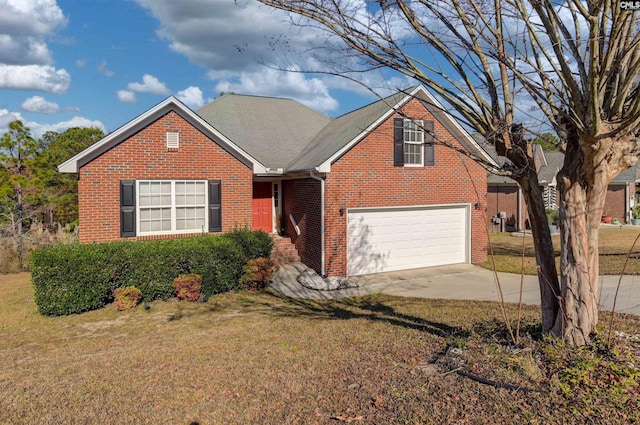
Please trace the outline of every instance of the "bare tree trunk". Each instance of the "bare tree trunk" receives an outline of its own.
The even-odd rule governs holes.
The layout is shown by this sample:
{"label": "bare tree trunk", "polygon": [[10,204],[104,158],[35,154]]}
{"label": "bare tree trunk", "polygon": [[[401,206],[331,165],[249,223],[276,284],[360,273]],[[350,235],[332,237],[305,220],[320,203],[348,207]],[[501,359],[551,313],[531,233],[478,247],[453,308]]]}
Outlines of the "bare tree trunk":
{"label": "bare tree trunk", "polygon": [[19,183],[16,190],[17,196],[17,222],[15,238],[16,244],[16,248],[18,257],[19,265],[19,271],[23,270],[23,217],[23,195],[22,188]]}
{"label": "bare tree trunk", "polygon": [[558,296],[560,291],[553,247],[545,206],[543,202],[542,191],[539,185],[536,172],[530,172],[517,180],[523,191],[528,212],[538,267],[538,278],[540,289],[542,322],[543,334],[551,331],[555,323],[560,308]]}
{"label": "bare tree trunk", "polygon": [[589,342],[598,322],[599,262],[598,234],[608,183],[606,174],[600,171],[602,167],[595,164],[594,171],[590,176],[585,174],[585,156],[578,143],[568,140],[564,168],[558,173],[558,186],[560,190],[561,270],[561,290],[563,314],[558,316],[552,333],[574,346],[580,346]]}

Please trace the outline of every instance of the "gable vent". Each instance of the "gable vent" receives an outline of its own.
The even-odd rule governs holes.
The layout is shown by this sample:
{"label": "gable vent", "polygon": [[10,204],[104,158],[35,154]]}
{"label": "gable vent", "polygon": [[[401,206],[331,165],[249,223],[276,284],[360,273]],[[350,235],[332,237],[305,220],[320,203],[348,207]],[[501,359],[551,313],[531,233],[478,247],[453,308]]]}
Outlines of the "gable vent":
{"label": "gable vent", "polygon": [[170,131],[166,133],[166,147],[169,149],[178,149],[179,147],[179,132],[175,131]]}

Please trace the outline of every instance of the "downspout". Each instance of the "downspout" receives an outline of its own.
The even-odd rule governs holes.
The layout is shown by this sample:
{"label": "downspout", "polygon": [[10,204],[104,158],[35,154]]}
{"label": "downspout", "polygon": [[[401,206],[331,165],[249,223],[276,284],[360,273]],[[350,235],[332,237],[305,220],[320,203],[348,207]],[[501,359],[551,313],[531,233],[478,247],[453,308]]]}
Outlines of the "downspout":
{"label": "downspout", "polygon": [[321,187],[321,276],[324,277],[326,276],[325,267],[325,179],[316,175],[313,169],[310,172],[310,177],[316,180],[320,181]]}
{"label": "downspout", "polygon": [[625,185],[625,215],[626,215],[624,224],[628,224],[632,222],[630,220],[631,216],[630,193],[630,184],[628,181]]}
{"label": "downspout", "polygon": [[522,190],[519,184],[517,184],[517,203],[518,225],[518,231],[522,232],[526,231],[526,227],[524,223],[524,216],[522,204],[523,204],[522,194]]}

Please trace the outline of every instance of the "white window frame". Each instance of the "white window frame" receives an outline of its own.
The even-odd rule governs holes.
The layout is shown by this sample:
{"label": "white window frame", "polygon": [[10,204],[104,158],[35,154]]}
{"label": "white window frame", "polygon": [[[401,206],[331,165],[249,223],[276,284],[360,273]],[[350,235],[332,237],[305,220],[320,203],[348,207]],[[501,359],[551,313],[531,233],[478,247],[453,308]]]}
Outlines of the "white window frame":
{"label": "white window frame", "polygon": [[[423,120],[418,120],[404,119],[403,128],[403,158],[405,167],[424,167],[424,137]],[[408,163],[406,155],[407,145],[415,146],[419,146],[420,158],[420,163]]]}
{"label": "white window frame", "polygon": [[[208,232],[209,220],[207,207],[209,203],[208,194],[207,180],[136,180],[136,232],[138,236],[157,235],[180,234],[190,234],[202,232]],[[147,206],[141,207],[140,202],[140,185],[150,183],[171,183],[171,205],[161,206]],[[155,208],[171,208],[171,229],[160,231],[141,231],[141,210],[146,209],[152,209]],[[204,205],[177,205],[176,200],[176,183],[189,183],[192,182],[202,183],[204,186]],[[199,229],[193,229],[177,230],[177,214],[176,210],[182,207],[202,207],[204,210],[204,225]]]}

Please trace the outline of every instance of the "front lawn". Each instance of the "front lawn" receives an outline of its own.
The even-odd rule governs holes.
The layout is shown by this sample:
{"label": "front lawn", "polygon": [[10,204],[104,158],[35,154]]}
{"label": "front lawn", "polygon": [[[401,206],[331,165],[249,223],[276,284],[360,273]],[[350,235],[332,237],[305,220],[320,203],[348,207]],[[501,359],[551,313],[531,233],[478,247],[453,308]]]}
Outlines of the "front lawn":
{"label": "front lawn", "polygon": [[[524,274],[535,275],[537,271],[532,237],[512,236],[508,233],[490,233],[490,241],[493,251],[496,270],[501,272],[520,273],[524,263]],[[599,242],[600,256],[600,275],[619,275],[622,271],[628,254],[636,238],[640,232],[640,228],[623,228],[607,227],[601,229]],[[640,274],[640,242],[632,249],[632,256],[627,264],[624,274]],[[559,270],[560,258],[560,240],[559,235],[552,235],[557,266]],[[493,263],[490,254],[488,260],[480,265],[485,268],[493,269]],[[522,257],[523,243],[525,252],[524,261]]]}
{"label": "front lawn", "polygon": [[[640,317],[618,315],[616,329],[624,333],[615,338],[616,355],[607,354],[602,345],[573,354],[561,345],[541,342],[536,334],[540,314],[537,307],[524,306],[522,332],[528,331],[535,337],[525,336],[517,346],[508,343],[498,303],[412,299],[379,296],[324,302],[285,299],[269,292],[233,292],[212,296],[207,303],[155,301],[147,311],[141,306],[121,313],[111,307],[82,314],[60,317],[44,317],[37,314],[28,274],[2,275],[0,305],[0,424],[398,424],[411,423],[508,424],[519,423],[640,423],[639,349]],[[467,374],[492,380],[504,387],[481,384]],[[517,308],[509,305],[508,314],[514,319]]]}

